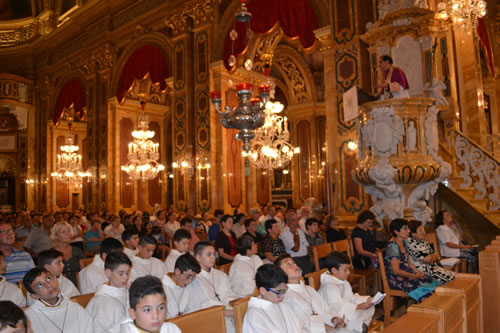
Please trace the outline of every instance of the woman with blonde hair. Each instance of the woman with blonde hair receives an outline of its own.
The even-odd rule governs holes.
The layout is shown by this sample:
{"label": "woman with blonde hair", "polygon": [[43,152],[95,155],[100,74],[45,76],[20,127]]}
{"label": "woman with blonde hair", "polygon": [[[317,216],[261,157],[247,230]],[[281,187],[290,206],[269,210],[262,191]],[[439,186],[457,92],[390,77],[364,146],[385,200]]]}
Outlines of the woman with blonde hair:
{"label": "woman with blonde hair", "polygon": [[76,273],[80,271],[82,266],[81,262],[84,257],[83,251],[78,247],[72,246],[71,243],[73,236],[73,227],[67,222],[62,221],[56,223],[51,230],[51,238],[54,248],[62,253],[64,266],[63,274],[77,286]]}

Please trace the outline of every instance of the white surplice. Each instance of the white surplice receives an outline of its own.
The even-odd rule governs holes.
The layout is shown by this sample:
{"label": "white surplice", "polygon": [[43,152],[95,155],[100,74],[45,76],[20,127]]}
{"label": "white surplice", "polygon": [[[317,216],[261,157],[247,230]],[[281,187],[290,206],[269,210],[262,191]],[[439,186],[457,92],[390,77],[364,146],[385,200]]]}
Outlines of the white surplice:
{"label": "white surplice", "polygon": [[[213,268],[208,272],[202,269],[195,280],[192,283],[193,287],[198,294],[199,292],[203,300],[201,303],[201,308],[204,309],[212,306],[223,305],[227,308],[230,308],[229,302],[238,298],[238,297],[231,288],[228,276],[222,271]],[[231,333],[235,331],[233,319],[226,317],[226,329],[227,333]]]}
{"label": "white surplice", "polygon": [[362,296],[353,293],[350,283],[347,281],[341,280],[329,273],[326,272],[321,275],[321,286],[319,290],[319,293],[328,304],[330,308],[340,316],[344,316],[348,331],[362,332],[362,327],[363,323],[369,326],[375,310],[375,307],[373,306],[366,310],[357,310],[356,308],[358,304],[366,302],[369,296]]}
{"label": "white surplice", "polygon": [[[132,320],[132,319],[129,318],[122,322],[121,326],[120,333],[139,333],[144,332],[143,330],[139,330],[134,324]],[[163,323],[158,333],[182,333],[182,332],[175,324],[167,322],[166,322],[164,323]]]}
{"label": "white surplice", "polygon": [[237,254],[234,259],[233,263],[231,265],[229,273],[229,277],[231,285],[231,288],[237,295],[239,297],[251,296],[256,288],[255,281],[255,275],[258,268],[263,264],[261,259],[257,255],[253,255],[250,257]]}
{"label": "white surplice", "polygon": [[124,247],[123,252],[124,253],[128,256],[131,261],[132,259],[136,254],[137,256],[138,251],[139,251],[137,247],[135,250],[130,249],[126,247]]}
{"label": "white surplice", "polygon": [[5,301],[9,300],[13,302],[20,307],[26,306],[26,299],[22,292],[16,284],[8,282],[5,277],[0,275],[0,300]]}
{"label": "white surplice", "polygon": [[185,253],[179,251],[175,249],[172,249],[166,259],[164,263],[165,265],[166,273],[174,272],[176,260],[182,255]]}
{"label": "white surplice", "polygon": [[80,280],[80,290],[81,294],[87,294],[96,292],[98,287],[108,281],[108,279],[104,271],[104,262],[101,258],[99,254],[96,254],[91,264],[82,269],[79,274]]}
{"label": "white surplice", "polygon": [[128,317],[128,292],[126,288],[119,288],[111,286],[107,284],[102,284],[98,289],[94,296],[87,305],[86,310],[93,319],[94,323],[94,333],[116,333],[120,332],[120,323]]}
{"label": "white surplice", "polygon": [[298,316],[283,302],[276,304],[260,298],[252,297],[249,301],[247,310],[243,324],[243,333],[304,333],[308,332],[307,323]]}
{"label": "white surplice", "polygon": [[197,293],[193,287],[192,283],[183,288],[175,284],[175,282],[168,273],[164,275],[162,281],[163,287],[165,291],[167,299],[167,317],[168,319],[179,316],[179,315],[193,312],[201,309],[201,305],[203,301],[203,295]]}
{"label": "white surplice", "polygon": [[25,312],[31,323],[31,327],[34,333],[45,333],[52,332],[57,333],[61,332],[68,333],[93,333],[93,321],[83,307],[76,303],[71,301],[66,296],[60,296],[63,298],[56,305],[52,306],[47,305],[39,300],[35,301]]}
{"label": "white surplice", "polygon": [[[299,284],[288,284],[289,289],[284,299],[283,303],[287,304],[295,315],[308,322],[308,332],[313,333],[325,333],[325,324],[332,326],[332,318],[337,317],[342,317],[341,315],[337,315],[328,305],[315,289],[306,285],[301,280]],[[341,330],[336,330],[336,332],[344,332]]]}
{"label": "white surplice", "polygon": [[141,258],[135,255],[132,259],[132,264],[133,264],[132,268],[130,272],[129,285],[131,285],[138,277],[142,277],[147,275],[151,275],[162,279],[165,272],[165,267],[163,262],[157,258],[153,257],[146,259]]}

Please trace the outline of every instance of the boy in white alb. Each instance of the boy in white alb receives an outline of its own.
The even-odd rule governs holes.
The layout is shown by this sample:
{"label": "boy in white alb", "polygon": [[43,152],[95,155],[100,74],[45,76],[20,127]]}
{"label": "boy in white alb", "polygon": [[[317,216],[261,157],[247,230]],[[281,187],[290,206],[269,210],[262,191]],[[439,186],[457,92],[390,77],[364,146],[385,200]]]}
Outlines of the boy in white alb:
{"label": "boy in white alb", "polygon": [[195,279],[197,274],[200,273],[201,268],[197,260],[189,253],[186,253],[177,258],[175,265],[174,272],[166,273],[163,278],[162,282],[168,302],[167,303],[167,317],[168,319],[188,313],[196,311],[201,309],[201,305],[204,301],[201,294],[196,292],[191,283]]}
{"label": "boy in white alb", "polygon": [[326,302],[322,298],[315,289],[304,284],[302,280],[302,272],[289,254],[278,257],[274,264],[282,269],[287,274],[288,280],[288,291],[284,299],[284,303],[288,305],[294,314],[301,318],[308,323],[308,332],[313,333],[336,332],[346,332],[346,330],[342,329],[343,321],[336,313],[331,310]]}
{"label": "boy in white alb", "polygon": [[165,273],[165,268],[163,262],[157,258],[153,257],[157,244],[157,242],[155,238],[149,235],[144,235],[140,238],[138,247],[139,249],[138,254],[132,258],[132,264],[133,266],[130,274],[129,283],[130,285],[136,278],[148,275],[152,275],[160,279],[162,278]]}
{"label": "boy in white alb", "polygon": [[98,287],[104,283],[108,281],[108,279],[104,271],[104,261],[107,255],[114,251],[123,251],[123,246],[120,241],[113,238],[107,238],[100,244],[99,254],[95,255],[93,260],[91,264],[90,264],[80,271],[79,278],[80,276],[80,290],[81,294],[87,294],[96,292]]}
{"label": "boy in white alb", "polygon": [[321,275],[321,286],[318,292],[328,304],[332,310],[345,318],[348,330],[352,332],[366,332],[369,326],[375,310],[372,301],[372,297],[353,294],[351,286],[347,280],[350,273],[350,265],[349,258],[344,253],[336,252],[331,252],[325,259],[325,263],[328,271]]}
{"label": "boy in white alb", "polygon": [[121,236],[124,246],[123,252],[132,260],[132,259],[138,252],[139,234],[136,230],[130,229],[125,229]]}
{"label": "boy in white alb", "polygon": [[171,323],[165,322],[166,316],[166,297],[161,282],[158,278],[151,276],[144,276],[136,279],[132,284],[129,290],[129,299],[130,307],[128,311],[130,317],[121,323],[121,333],[183,333],[175,324]]}
{"label": "boy in white alb", "polygon": [[36,300],[25,312],[30,322],[33,333],[61,332],[68,333],[93,333],[93,320],[81,306],[60,293],[59,284],[56,278],[45,269],[39,267],[35,267],[24,276],[23,283],[27,290],[32,294],[29,296]]}
{"label": "boy in white alb", "polygon": [[260,294],[260,298],[251,297],[249,302],[248,307],[243,324],[243,333],[260,333],[264,332],[273,333],[291,332],[296,333],[307,333],[307,322],[293,312],[283,301],[288,288],[286,284],[287,282],[287,276],[282,269],[272,264],[263,264],[257,271],[255,281]]}
{"label": "boy in white alb", "polygon": [[261,259],[257,255],[257,246],[252,237],[248,235],[244,235],[236,240],[236,249],[238,253],[235,257],[233,262],[231,265],[229,273],[229,277],[231,285],[231,289],[236,293],[238,297],[252,296],[256,287],[255,282],[255,274],[258,268],[263,264]]}
{"label": "boy in white alb", "polygon": [[189,250],[191,239],[191,233],[184,229],[179,229],[174,232],[173,238],[173,249],[171,250],[164,263],[165,265],[166,273],[174,272],[175,264],[177,258],[185,253]]}
{"label": "boy in white alb", "polygon": [[80,295],[79,291],[76,287],[71,280],[67,279],[62,273],[64,269],[63,257],[62,253],[54,249],[51,249],[40,252],[38,258],[38,266],[44,268],[57,278],[59,283],[60,291],[63,295],[69,298]]}
{"label": "boy in white alb", "polygon": [[115,251],[106,256],[105,265],[105,273],[109,280],[109,282],[98,287],[97,291],[85,309],[93,319],[94,323],[94,333],[120,333],[120,323],[128,317],[128,295],[127,290],[129,274],[131,266],[131,261],[125,253]]}
{"label": "boy in white alb", "polygon": [[225,312],[226,320],[226,329],[228,333],[235,332],[233,316],[233,311],[228,303],[238,297],[230,287],[230,282],[228,276],[223,272],[214,268],[216,257],[215,250],[211,243],[207,241],[199,241],[194,248],[195,259],[200,263],[201,271],[192,285],[198,294],[203,295],[204,300],[201,305],[202,309],[217,305],[224,305],[226,308]]}
{"label": "boy in white alb", "polygon": [[11,301],[0,300],[0,333],[27,333],[32,331],[28,331],[28,321],[26,316],[22,309],[15,304]]}
{"label": "boy in white alb", "polygon": [[21,307],[26,306],[26,299],[17,285],[12,283],[8,282],[4,276],[7,265],[3,254],[0,250],[0,301],[10,301],[14,302],[17,306]]}

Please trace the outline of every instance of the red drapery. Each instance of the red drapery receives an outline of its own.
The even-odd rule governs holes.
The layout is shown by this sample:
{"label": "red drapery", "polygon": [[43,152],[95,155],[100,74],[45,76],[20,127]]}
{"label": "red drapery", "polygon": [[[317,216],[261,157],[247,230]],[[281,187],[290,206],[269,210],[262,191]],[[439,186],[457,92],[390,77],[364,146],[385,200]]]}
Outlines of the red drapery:
{"label": "red drapery", "polygon": [[486,25],[484,18],[479,18],[478,20],[477,31],[479,37],[480,45],[480,46],[484,47],[486,56],[487,58],[488,66],[493,77],[495,76],[495,70],[493,62],[493,57],[491,45],[489,39],[488,33]]}
{"label": "red drapery", "polygon": [[168,67],[164,56],[160,50],[156,47],[151,45],[147,45],[138,49],[129,57],[122,70],[118,86],[117,97],[118,101],[122,104],[127,92],[135,79],[143,79],[149,72],[152,83],[159,83],[161,91],[166,88],[166,84],[165,80],[168,76]]}
{"label": "red drapery", "polygon": [[[284,33],[290,38],[294,38],[298,37],[305,48],[309,48],[314,44],[315,40],[314,30],[318,28],[317,19],[311,6],[307,0],[252,0],[247,7],[252,16],[250,23],[251,29],[256,33],[266,33],[279,22]],[[235,26],[238,36],[234,44],[234,54],[238,55],[242,53],[246,46],[245,40],[246,36],[245,23],[236,22]],[[230,29],[226,38],[223,57],[226,67],[228,67],[227,60],[231,54],[232,50],[232,41],[229,36]]]}
{"label": "red drapery", "polygon": [[85,91],[80,81],[76,79],[71,79],[66,82],[60,90],[56,100],[53,118],[54,124],[56,124],[62,116],[64,108],[69,108],[73,103],[75,112],[79,112],[81,117],[83,117],[83,109],[86,105],[86,98]]}

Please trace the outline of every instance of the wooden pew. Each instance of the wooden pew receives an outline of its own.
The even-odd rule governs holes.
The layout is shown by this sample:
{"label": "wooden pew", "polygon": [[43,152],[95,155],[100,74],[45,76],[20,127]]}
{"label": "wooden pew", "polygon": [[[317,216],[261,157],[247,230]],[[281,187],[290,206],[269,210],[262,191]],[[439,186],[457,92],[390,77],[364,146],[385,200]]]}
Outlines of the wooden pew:
{"label": "wooden pew", "polygon": [[500,247],[487,246],[485,250],[479,253],[479,270],[481,278],[482,288],[482,299],[484,300],[483,315],[483,324],[485,333],[496,333],[500,332]]}
{"label": "wooden pew", "polygon": [[440,294],[436,293],[419,304],[413,305],[408,308],[408,313],[418,313],[426,315],[431,314],[440,316],[440,332],[447,333],[467,333],[466,321],[465,319],[466,315],[463,308],[464,296],[460,294]]}
{"label": "wooden pew", "polygon": [[228,275],[229,275],[230,268],[232,264],[233,263],[229,263],[221,265],[220,265],[216,267],[217,269],[222,271]]}
{"label": "wooden pew", "polygon": [[[439,243],[438,240],[437,236],[435,232],[429,232],[428,234],[427,232],[425,239],[433,248],[435,252],[441,260],[442,257],[440,251]],[[466,259],[462,258],[459,258],[459,260],[455,265],[451,266],[445,266],[443,263],[443,267],[447,269],[451,270],[455,272],[462,272],[466,273],[467,271],[467,263]]]}
{"label": "wooden pew", "polygon": [[193,332],[216,333],[225,333],[226,331],[224,312],[225,307],[221,305],[222,306],[216,306],[193,312],[169,319],[168,321],[177,325],[182,332]]}
{"label": "wooden pew", "polygon": [[71,301],[73,301],[77,303],[83,307],[83,308],[87,308],[86,307],[94,295],[94,293],[89,293],[91,294],[87,294],[71,297]]}
{"label": "wooden pew", "polygon": [[327,243],[325,244],[317,245],[312,247],[313,259],[315,268],[315,272],[320,271],[320,267],[319,260],[326,257],[327,256],[332,252],[332,247],[331,243]]}
{"label": "wooden pew", "polygon": [[[436,314],[425,314],[414,312],[409,312],[398,319],[392,324],[384,328],[382,333],[402,333],[400,332],[409,333],[444,333],[440,324],[440,316]],[[378,333],[382,331],[374,331]]]}
{"label": "wooden pew", "polygon": [[482,310],[483,308],[482,303],[481,280],[479,275],[475,274],[462,274],[458,273],[456,278],[445,285],[437,288],[436,293],[440,295],[451,294],[458,294],[463,296],[463,310],[466,315],[465,320],[468,333],[483,333]]}
{"label": "wooden pew", "polygon": [[250,296],[246,297],[245,297],[230,301],[230,304],[233,309],[234,313],[234,318],[235,332],[238,333],[242,333],[243,331],[243,321],[248,308],[248,303],[250,299]]}

